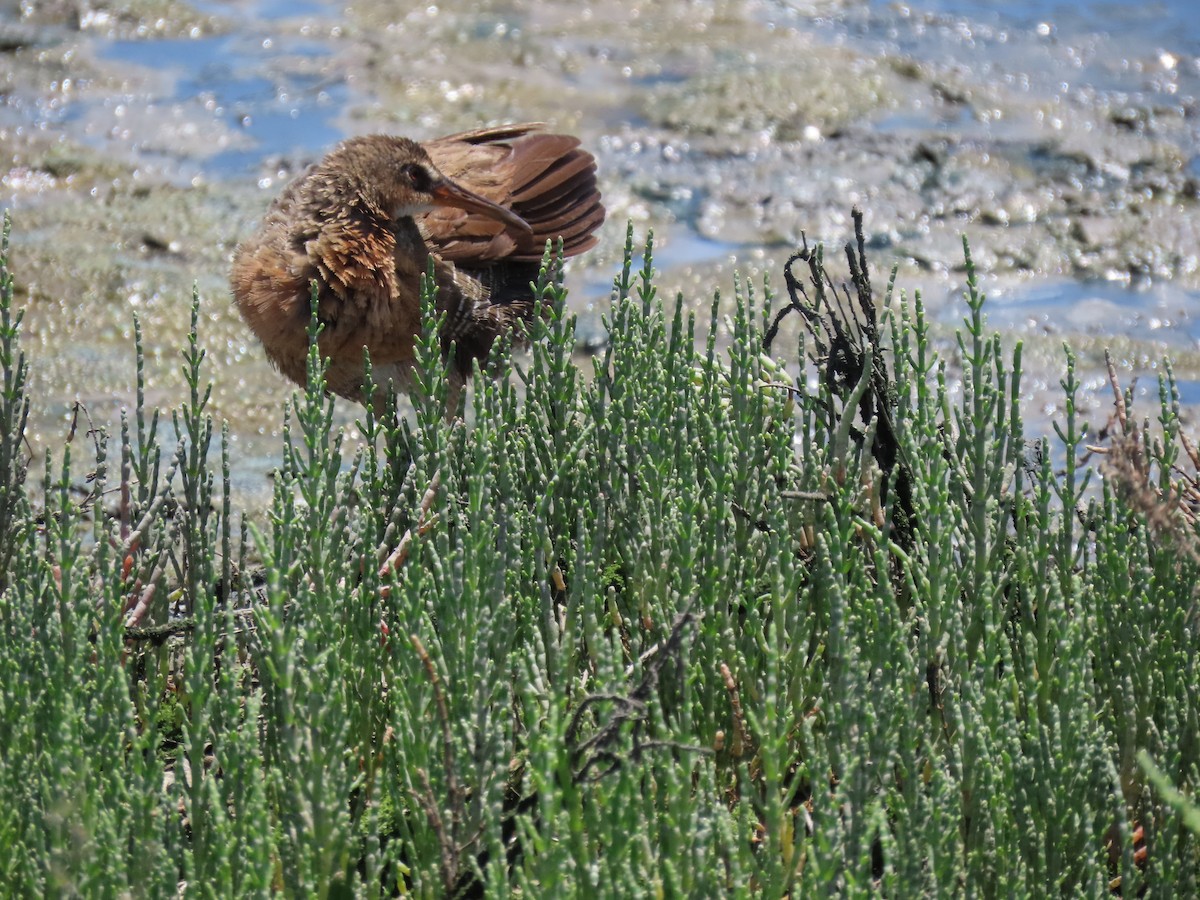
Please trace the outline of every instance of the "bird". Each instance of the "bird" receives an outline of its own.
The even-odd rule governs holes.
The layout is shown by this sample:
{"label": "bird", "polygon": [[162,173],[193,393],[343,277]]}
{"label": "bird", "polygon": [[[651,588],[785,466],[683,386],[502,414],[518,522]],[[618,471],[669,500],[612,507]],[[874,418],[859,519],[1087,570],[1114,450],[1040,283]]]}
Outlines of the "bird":
{"label": "bird", "polygon": [[594,246],[606,214],[597,182],[596,160],[575,136],[545,132],[541,123],[521,123],[462,132],[421,143],[401,136],[376,134],[348,138],[289,183],[272,203],[256,231],[236,247],[231,273],[232,293],[237,309],[275,367],[291,381],[305,387],[314,291],[321,330],[317,342],[326,366],[326,391],[364,403],[368,387],[362,349],[369,351],[373,383],[406,393],[412,391],[416,344],[422,328],[420,280],[432,260],[442,353],[454,358],[449,373],[449,403],[455,404],[477,361],[485,362],[495,340],[509,332],[521,344],[536,309],[531,282],[537,278],[547,241],[561,242],[563,257],[575,256]]}

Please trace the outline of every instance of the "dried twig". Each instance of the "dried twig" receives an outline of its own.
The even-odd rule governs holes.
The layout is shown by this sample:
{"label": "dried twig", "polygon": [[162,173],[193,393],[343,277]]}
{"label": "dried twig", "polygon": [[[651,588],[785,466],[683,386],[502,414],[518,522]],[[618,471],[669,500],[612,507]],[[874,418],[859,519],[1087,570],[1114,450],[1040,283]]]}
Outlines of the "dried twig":
{"label": "dried twig", "polygon": [[733,738],[729,749],[734,758],[740,758],[751,743],[740,698],[740,691],[731,671],[726,663],[722,662],[719,668],[724,684],[729,695],[733,717]]}
{"label": "dried twig", "polygon": [[[844,480],[852,444],[870,453],[881,474],[877,488],[871,488],[872,520],[887,521],[882,508],[890,508],[894,539],[901,548],[912,547],[916,522],[912,494],[913,475],[894,427],[895,390],[883,352],[886,334],[882,334],[866,259],[862,212],[853,210],[855,240],[845,246],[852,284],[838,289],[826,271],[821,248],[810,249],[807,243],[787,261],[784,271],[788,302],[776,315],[762,342],[768,353],[786,315],[798,312],[811,342],[813,362],[828,392],[828,400],[810,396],[810,402],[820,403],[834,437],[832,454],[838,480]],[[796,263],[807,264],[807,282],[794,272]]]}
{"label": "dried twig", "polygon": [[418,797],[434,831],[438,835],[443,884],[447,890],[451,890],[458,879],[458,861],[461,850],[457,838],[461,827],[465,793],[459,785],[456,770],[452,729],[448,707],[440,676],[434,663],[417,634],[410,634],[410,640],[425,669],[434,693],[442,735],[443,770],[446,781],[450,815],[449,831],[437,809],[433,789],[424,770],[419,770],[425,797]]}
{"label": "dried twig", "polygon": [[[584,698],[574,712],[565,735],[571,754],[574,782],[581,783],[598,780],[618,769],[625,761],[615,749],[624,725],[632,724],[630,760],[637,762],[647,750],[667,747],[702,753],[712,753],[710,749],[664,741],[644,739],[643,733],[649,724],[649,701],[656,690],[663,670],[669,662],[680,666],[684,631],[695,618],[690,604],[675,618],[670,633],[657,652],[647,659],[642,679],[628,694],[591,694]],[[611,703],[617,707],[611,716],[590,738],[580,741],[587,712],[600,703]]]}
{"label": "dried twig", "polygon": [[[1144,427],[1131,422],[1115,366],[1107,350],[1105,355],[1110,385],[1114,395],[1114,412],[1106,430],[1109,434],[1109,446],[1093,448],[1105,456],[1100,470],[1115,486],[1131,509],[1141,513],[1149,530],[1159,541],[1168,542],[1192,563],[1200,565],[1200,538],[1195,531],[1200,518],[1200,454],[1189,440],[1181,434],[1179,439],[1195,471],[1190,474],[1174,464],[1170,470],[1179,477],[1169,483],[1164,491],[1153,472],[1152,442]],[[1193,605],[1192,616],[1200,615],[1200,602]]]}
{"label": "dried twig", "polygon": [[1115,417],[1122,433],[1128,431],[1127,411],[1123,392],[1120,385],[1115,365],[1108,350],[1105,349],[1105,358],[1109,381],[1114,394]]}
{"label": "dried twig", "polygon": [[[409,528],[395,548],[383,561],[379,570],[379,579],[386,579],[407,561],[414,538],[414,528]],[[439,489],[441,476],[439,471],[435,472],[421,502],[415,531],[415,535],[425,535],[436,522],[436,516],[429,516],[429,512],[432,507]],[[381,585],[379,592],[382,599],[389,598],[391,591],[391,583]]]}
{"label": "dried twig", "polygon": [[158,587],[164,575],[165,565],[165,557],[160,557],[150,576],[144,583],[140,580],[135,583],[130,598],[131,609],[125,623],[126,628],[134,628],[140,626],[142,621],[148,612]]}

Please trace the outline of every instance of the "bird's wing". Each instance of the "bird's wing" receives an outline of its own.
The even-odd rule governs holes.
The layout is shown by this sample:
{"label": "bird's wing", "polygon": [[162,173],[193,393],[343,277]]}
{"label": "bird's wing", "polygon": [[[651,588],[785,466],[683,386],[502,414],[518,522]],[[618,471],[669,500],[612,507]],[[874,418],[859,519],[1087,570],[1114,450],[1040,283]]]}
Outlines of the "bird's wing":
{"label": "bird's wing", "polygon": [[596,244],[595,232],[606,216],[597,184],[595,159],[572,136],[539,132],[534,122],[460,133],[428,142],[424,146],[438,170],[461,186],[517,213],[533,228],[532,235],[510,233],[501,223],[480,214],[442,207],[424,215],[417,221],[433,250],[445,259],[470,267],[504,259],[536,262],[542,258],[546,241],[562,239],[566,256],[580,253]]}

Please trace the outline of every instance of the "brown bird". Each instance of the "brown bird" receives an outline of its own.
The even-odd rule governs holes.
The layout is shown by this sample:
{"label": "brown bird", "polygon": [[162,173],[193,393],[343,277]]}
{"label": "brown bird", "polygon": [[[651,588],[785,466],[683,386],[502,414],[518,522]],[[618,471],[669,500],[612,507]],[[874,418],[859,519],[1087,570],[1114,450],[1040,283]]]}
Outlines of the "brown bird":
{"label": "brown bird", "polygon": [[455,134],[421,144],[402,137],[375,135],[348,139],[290,183],[271,206],[257,232],[237,247],[231,277],[237,308],[282,374],[305,386],[312,280],[317,284],[320,353],[331,362],[326,377],[329,391],[362,402],[365,377],[362,348],[369,350],[375,384],[409,390],[416,338],[421,329],[420,280],[432,255],[437,286],[437,309],[446,314],[440,335],[444,352],[456,345],[450,386],[453,403],[477,360],[485,360],[496,338],[515,327],[518,341],[535,308],[529,282],[535,279],[547,240],[562,240],[564,255],[573,256],[593,246],[605,213],[597,187],[595,160],[572,136],[539,132],[539,125],[526,123]]}

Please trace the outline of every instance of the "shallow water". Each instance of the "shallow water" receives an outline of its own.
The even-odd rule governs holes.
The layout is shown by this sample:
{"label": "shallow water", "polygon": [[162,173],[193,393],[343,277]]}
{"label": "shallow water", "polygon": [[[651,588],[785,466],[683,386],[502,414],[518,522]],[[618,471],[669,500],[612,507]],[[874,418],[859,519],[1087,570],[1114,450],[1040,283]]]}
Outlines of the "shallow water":
{"label": "shallow water", "polygon": [[258,168],[266,157],[294,154],[317,155],[345,135],[335,120],[349,93],[345,84],[325,77],[321,71],[297,71],[288,63],[297,59],[319,63],[329,52],[321,42],[302,38],[275,38],[228,34],[197,39],[114,40],[101,48],[101,58],[150,69],[166,77],[169,85],[155,94],[155,104],[184,106],[199,122],[211,115],[222,123],[221,135],[231,135],[212,143],[197,133],[198,142],[189,150],[204,155],[201,170],[209,178],[233,177]]}
{"label": "shallow water", "polygon": [[1193,0],[1152,0],[1148,2],[1114,2],[1110,0],[1050,0],[1007,0],[1001,3],[994,0],[924,0],[920,3],[898,4],[891,0],[872,0],[873,6],[890,8],[917,7],[965,20],[981,22],[993,27],[1025,29],[1070,44],[1094,34],[1118,35],[1127,53],[1164,49],[1193,55],[1200,51],[1200,29]]}

